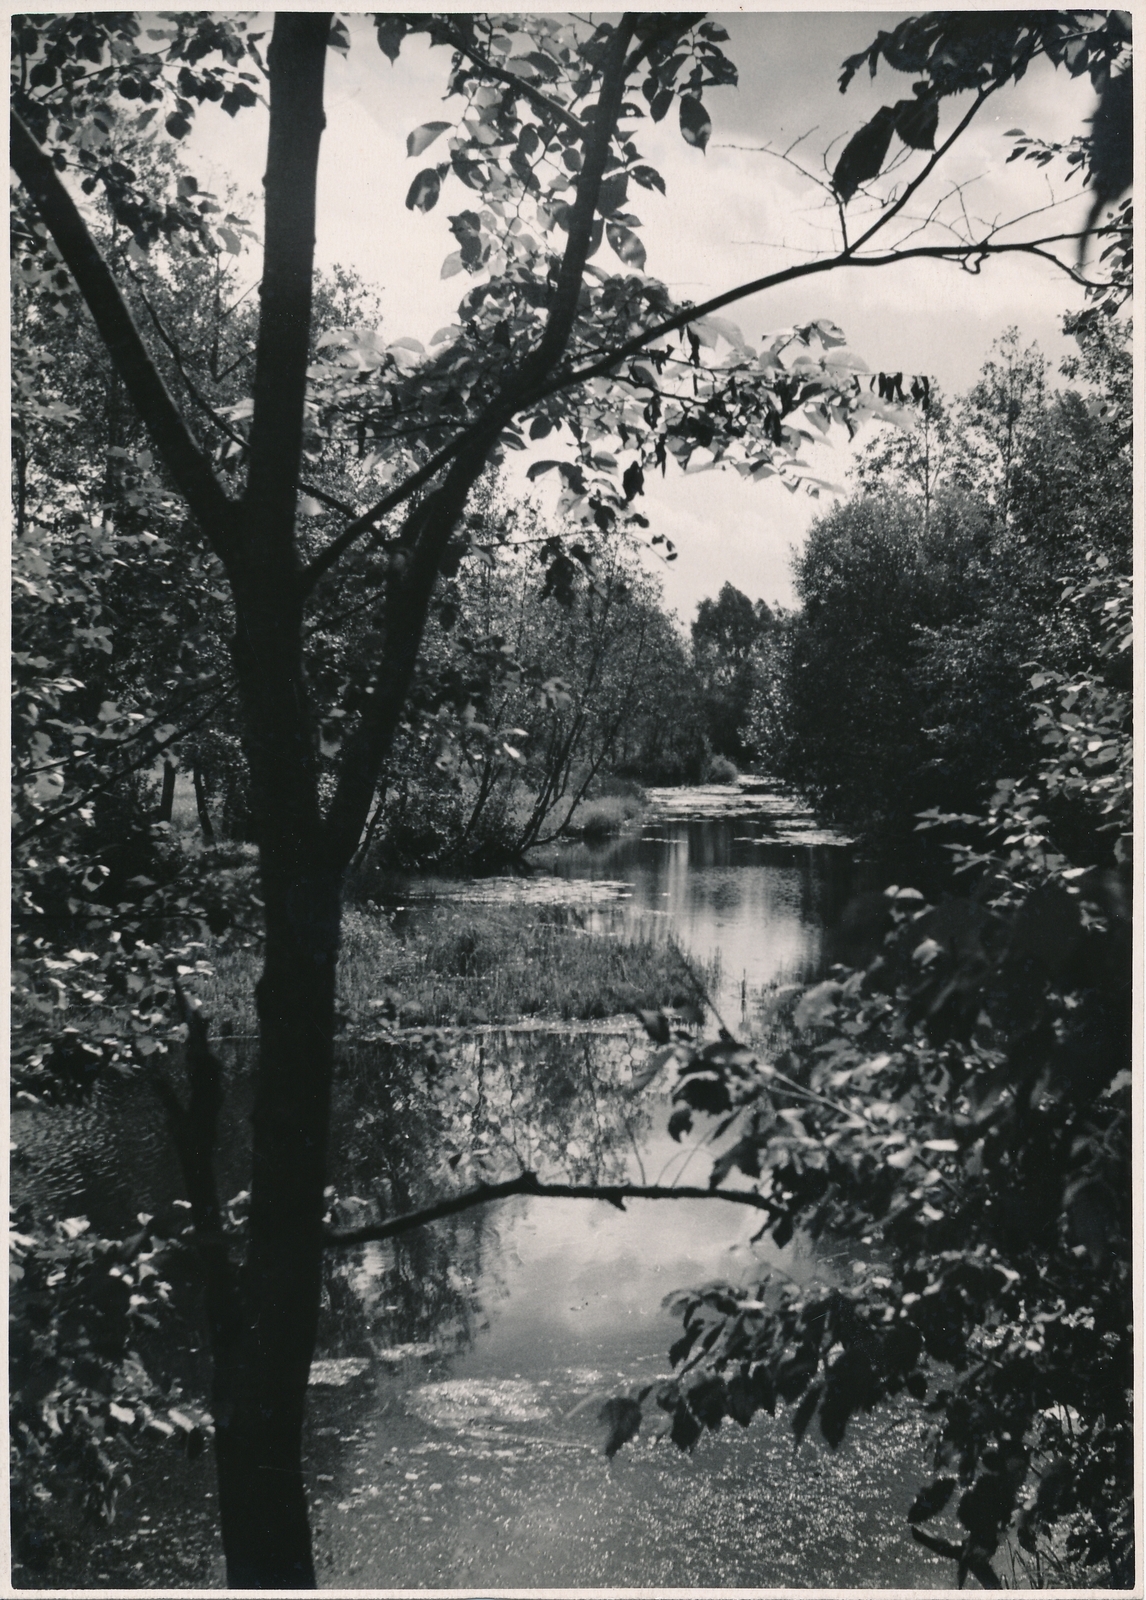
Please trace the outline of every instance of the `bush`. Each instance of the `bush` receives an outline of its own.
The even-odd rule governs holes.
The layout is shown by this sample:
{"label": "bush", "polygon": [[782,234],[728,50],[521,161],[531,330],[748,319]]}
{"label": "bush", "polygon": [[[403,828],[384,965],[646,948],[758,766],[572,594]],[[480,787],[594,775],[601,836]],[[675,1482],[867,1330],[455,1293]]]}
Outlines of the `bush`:
{"label": "bush", "polygon": [[728,758],[719,754],[714,754],[710,759],[707,766],[706,781],[713,784],[735,784],[740,776],[736,765]]}
{"label": "bush", "polygon": [[617,835],[627,822],[639,815],[643,808],[643,801],[635,796],[614,794],[602,796],[584,803],[574,815],[568,829],[572,833],[578,833],[588,841],[603,840]]}

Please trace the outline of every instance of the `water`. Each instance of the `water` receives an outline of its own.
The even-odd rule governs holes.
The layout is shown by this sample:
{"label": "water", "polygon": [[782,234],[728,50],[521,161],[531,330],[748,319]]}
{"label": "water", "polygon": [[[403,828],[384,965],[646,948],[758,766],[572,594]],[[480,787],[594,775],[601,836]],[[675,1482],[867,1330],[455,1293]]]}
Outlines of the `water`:
{"label": "water", "polygon": [[[664,1296],[714,1279],[749,1284],[766,1272],[831,1281],[848,1263],[755,1241],[757,1213],[722,1201],[630,1201],[623,1212],[598,1201],[517,1199],[472,1210],[387,1243],[330,1259],[305,1461],[322,1583],[336,1588],[505,1587],[943,1587],[948,1567],[906,1538],[905,1513],[927,1468],[916,1424],[892,1410],[860,1421],[836,1455],[810,1437],[795,1457],[785,1417],[705,1436],[692,1457],[648,1436],[606,1463],[597,1416],[602,1399],[669,1373],[666,1351],[680,1329]],[[633,1089],[649,1054],[643,1038],[626,1032],[540,1035],[486,1034],[436,1062],[415,1042],[345,1050],[335,1107],[332,1175],[340,1222],[417,1207],[447,1187],[529,1170],[569,1181],[706,1182],[711,1151],[670,1140],[663,1096]],[[469,886],[471,895],[575,893],[601,928],[654,919],[700,964],[720,957],[716,1003],[731,1027],[751,1029],[763,989],[812,977],[826,958],[853,880],[850,852],[782,796],[706,791],[685,801],[670,793],[642,829],[602,845],[565,848],[546,864],[551,883]],[[160,1120],[137,1086],[117,1086],[78,1111],[17,1117],[23,1186],[114,1231],[118,1215],[170,1202],[177,1192]],[[245,1119],[237,1113],[221,1155],[225,1193],[241,1186],[245,1171]],[[244,1059],[234,1054],[231,1104],[243,1111]]]}

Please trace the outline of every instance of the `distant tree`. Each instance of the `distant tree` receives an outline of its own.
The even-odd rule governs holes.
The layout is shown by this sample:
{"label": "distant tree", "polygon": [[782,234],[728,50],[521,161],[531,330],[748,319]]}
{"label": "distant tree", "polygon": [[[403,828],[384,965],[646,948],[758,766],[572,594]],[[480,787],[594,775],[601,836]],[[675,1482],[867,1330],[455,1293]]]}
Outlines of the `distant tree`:
{"label": "distant tree", "polygon": [[756,685],[761,651],[773,625],[772,611],[763,600],[753,601],[727,581],[716,600],[703,599],[691,628],[694,664],[702,687],[706,731],[715,752],[738,762],[747,759],[746,731],[749,705]]}

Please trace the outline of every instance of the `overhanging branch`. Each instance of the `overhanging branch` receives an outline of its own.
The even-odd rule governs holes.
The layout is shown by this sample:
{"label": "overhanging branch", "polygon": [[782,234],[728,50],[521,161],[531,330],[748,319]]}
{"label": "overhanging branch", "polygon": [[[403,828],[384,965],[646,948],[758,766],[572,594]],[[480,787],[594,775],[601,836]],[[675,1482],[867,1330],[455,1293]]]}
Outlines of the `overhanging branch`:
{"label": "overhanging branch", "polygon": [[225,565],[233,560],[237,547],[233,521],[234,506],[215,477],[209,461],[172,398],[141,337],[115,279],[52,162],[15,112],[10,114],[10,158],[13,167],[31,197],[80,290],[108,350],[111,359],[149,433],[159,455],[201,527]]}
{"label": "overhanging branch", "polygon": [[[821,261],[797,264],[727,290],[707,301],[686,308],[585,366],[556,376],[520,398],[517,410],[595,377],[607,374],[618,362],[637,354],[657,339],[751,295],[842,268],[887,266],[914,259],[934,259],[978,266],[984,260],[996,255],[1024,253],[1046,260],[1084,288],[1095,286],[1074,268],[1054,255],[1048,247],[1058,243],[1077,243],[1082,235],[1076,232],[1029,241],[995,243],[989,240],[967,245],[923,246],[860,257],[850,249]],[[306,596],[357,540],[374,528],[379,520],[426,484],[461,451],[490,426],[493,407],[369,509],[352,522],[308,566],[300,576],[301,593]]]}
{"label": "overhanging branch", "polygon": [[624,1211],[624,1201],[632,1199],[667,1200],[717,1200],[749,1207],[776,1216],[781,1214],[773,1202],[756,1192],[695,1187],[621,1184],[607,1185],[551,1183],[542,1182],[532,1172],[523,1172],[518,1177],[498,1184],[482,1185],[418,1210],[359,1228],[331,1229],[324,1235],[327,1248],[341,1248],[390,1238],[411,1232],[432,1222],[496,1201],[520,1195],[545,1198],[604,1201]]}

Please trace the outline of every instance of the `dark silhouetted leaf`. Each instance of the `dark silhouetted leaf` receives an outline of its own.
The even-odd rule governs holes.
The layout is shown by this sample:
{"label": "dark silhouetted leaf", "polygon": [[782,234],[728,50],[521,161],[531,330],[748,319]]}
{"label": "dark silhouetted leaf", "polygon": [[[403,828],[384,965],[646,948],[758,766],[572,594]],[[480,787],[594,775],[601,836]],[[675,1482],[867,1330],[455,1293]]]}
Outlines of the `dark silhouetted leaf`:
{"label": "dark silhouetted leaf", "polygon": [[933,150],[938,121],[938,100],[930,95],[913,100],[899,100],[893,110],[895,131],[901,140],[912,149]]}
{"label": "dark silhouetted leaf", "polygon": [[701,1434],[701,1425],[684,1402],[680,1401],[675,1408],[670,1436],[673,1442],[678,1448],[691,1452]]}
{"label": "dark silhouetted leaf", "polygon": [[688,1402],[691,1410],[701,1423],[712,1431],[718,1430],[725,1413],[725,1387],[722,1379],[714,1376],[707,1376],[694,1383],[687,1391]]}
{"label": "dark silhouetted leaf", "polygon": [[731,1109],[731,1098],[725,1082],[714,1074],[707,1073],[691,1074],[683,1080],[675,1093],[674,1098],[681,1100],[694,1109],[710,1115],[719,1115]]}
{"label": "dark silhouetted leaf", "polygon": [[407,209],[417,209],[425,213],[434,207],[440,195],[441,179],[435,169],[428,168],[422,170],[415,178],[408,192],[405,202]]}
{"label": "dark silhouetted leaf", "polygon": [[877,176],[886,157],[895,125],[895,110],[886,106],[880,108],[870,122],[857,132],[844,149],[833,173],[833,188],[845,204],[852,198],[861,185]]}
{"label": "dark silhouetted leaf", "polygon": [[641,1406],[632,1398],[620,1397],[607,1400],[601,1407],[597,1419],[605,1425],[606,1435],[603,1445],[604,1454],[611,1459],[622,1447],[638,1433],[642,1419]]}
{"label": "dark silhouetted leaf", "polygon": [[687,1106],[677,1108],[670,1117],[668,1124],[668,1132],[675,1141],[679,1142],[682,1135],[692,1130],[692,1112]]}
{"label": "dark silhouetted leaf", "polygon": [[641,164],[629,169],[628,175],[637,183],[646,189],[656,189],[664,195],[666,191],[664,179],[656,170],[647,165]]}
{"label": "dark silhouetted leaf", "polygon": [[687,143],[704,151],[710,138],[712,127],[710,118],[702,103],[693,96],[683,95],[680,100],[679,113],[681,133]]}
{"label": "dark silhouetted leaf", "polygon": [[376,29],[379,47],[392,63],[397,59],[402,41],[408,29],[408,25],[404,18],[392,15],[382,14],[376,16]]}
{"label": "dark silhouetted leaf", "polygon": [[[669,1019],[662,1011],[648,1011],[640,1010],[637,1014],[650,1038],[659,1045],[667,1045],[670,1041]],[[529,476],[533,476],[535,470],[531,468]]]}
{"label": "dark silhouetted leaf", "polygon": [[622,478],[622,486],[626,500],[630,502],[644,491],[644,477],[643,470],[639,462],[633,462],[626,470]]}
{"label": "dark silhouetted leaf", "polygon": [[597,209],[602,216],[608,217],[623,207],[626,201],[628,181],[626,173],[622,172],[605,177],[600,184],[597,205]]}
{"label": "dark silhouetted leaf", "polygon": [[606,225],[606,233],[610,246],[622,261],[640,271],[644,269],[646,261],[646,252],[643,244],[637,235],[630,229],[618,223],[609,221]]}

